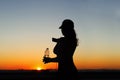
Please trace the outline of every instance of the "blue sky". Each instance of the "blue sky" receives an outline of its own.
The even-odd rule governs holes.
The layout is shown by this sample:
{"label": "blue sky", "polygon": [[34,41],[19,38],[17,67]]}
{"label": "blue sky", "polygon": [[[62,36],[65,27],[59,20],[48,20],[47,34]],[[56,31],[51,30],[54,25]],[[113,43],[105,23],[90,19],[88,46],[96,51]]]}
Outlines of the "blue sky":
{"label": "blue sky", "polygon": [[[0,53],[4,59],[3,60],[2,58],[3,62],[6,57],[6,55],[11,55],[7,53],[10,52],[13,54],[11,56],[15,55],[15,57],[19,57],[19,53],[15,52],[16,51],[21,51],[21,57],[25,54],[24,51],[25,49],[30,50],[33,48],[37,51],[43,50],[47,47],[51,47],[51,51],[54,47],[55,43],[52,43],[51,40],[52,37],[58,37],[62,36],[60,30],[58,29],[61,24],[63,20],[67,18],[73,20],[75,24],[75,29],[80,43],[76,51],[75,57],[80,56],[81,59],[79,61],[83,60],[84,59],[88,59],[94,58],[94,54],[98,58],[100,55],[100,59],[106,59],[110,58],[112,61],[113,57],[120,57],[120,49],[119,51],[120,43],[120,36],[119,38],[120,30],[120,0],[0,0],[0,49]],[[36,52],[37,53],[33,55],[37,55],[40,53]],[[115,59],[118,60],[118,58]]]}

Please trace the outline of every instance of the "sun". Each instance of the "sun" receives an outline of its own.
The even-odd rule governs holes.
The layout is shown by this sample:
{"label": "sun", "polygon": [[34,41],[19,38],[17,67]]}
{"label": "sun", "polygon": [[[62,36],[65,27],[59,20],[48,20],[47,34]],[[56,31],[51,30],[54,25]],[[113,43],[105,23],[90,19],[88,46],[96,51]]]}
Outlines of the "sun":
{"label": "sun", "polygon": [[41,67],[37,67],[36,70],[40,71],[42,68]]}

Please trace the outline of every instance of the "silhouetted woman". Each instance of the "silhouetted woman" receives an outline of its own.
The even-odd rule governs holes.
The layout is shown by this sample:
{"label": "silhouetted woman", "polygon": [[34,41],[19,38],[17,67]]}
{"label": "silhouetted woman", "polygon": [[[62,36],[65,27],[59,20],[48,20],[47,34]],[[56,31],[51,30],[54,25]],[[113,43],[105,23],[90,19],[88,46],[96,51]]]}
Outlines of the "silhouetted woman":
{"label": "silhouetted woman", "polygon": [[54,62],[58,62],[58,68],[59,78],[62,79],[68,79],[72,80],[72,78],[75,80],[75,79],[77,76],[77,70],[74,64],[73,59],[73,55],[77,45],[77,41],[76,34],[74,28],[74,24],[72,20],[67,19],[65,20],[64,20],[62,24],[59,28],[60,30],[61,28],[61,31],[64,37],[58,38],[59,39],[53,38],[52,37],[52,41],[57,43],[55,47],[54,48],[53,52],[58,56],[54,58],[44,58],[43,61],[45,63]]}

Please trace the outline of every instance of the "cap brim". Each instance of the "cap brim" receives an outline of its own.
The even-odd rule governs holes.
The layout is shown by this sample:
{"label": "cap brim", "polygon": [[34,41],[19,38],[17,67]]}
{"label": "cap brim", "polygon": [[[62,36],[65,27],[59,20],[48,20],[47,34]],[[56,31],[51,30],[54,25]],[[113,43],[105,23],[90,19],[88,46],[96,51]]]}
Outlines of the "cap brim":
{"label": "cap brim", "polygon": [[60,26],[59,29],[62,29],[62,26]]}

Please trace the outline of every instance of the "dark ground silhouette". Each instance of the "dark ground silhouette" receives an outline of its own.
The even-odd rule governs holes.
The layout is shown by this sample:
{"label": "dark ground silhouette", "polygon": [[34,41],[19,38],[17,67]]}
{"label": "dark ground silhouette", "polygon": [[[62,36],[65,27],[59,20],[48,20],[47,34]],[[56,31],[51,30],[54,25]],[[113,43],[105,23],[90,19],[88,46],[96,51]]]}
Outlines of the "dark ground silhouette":
{"label": "dark ground silhouette", "polygon": [[[57,74],[57,72],[53,70],[43,70],[39,71],[33,70],[0,70],[0,80],[57,80],[56,72]],[[76,80],[120,80],[120,70],[79,70],[78,73],[78,79]]]}

